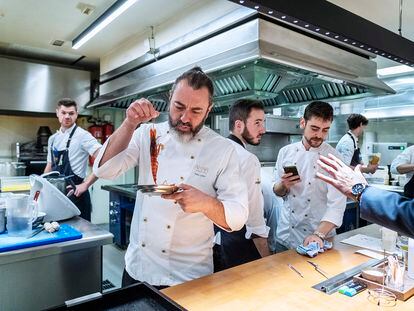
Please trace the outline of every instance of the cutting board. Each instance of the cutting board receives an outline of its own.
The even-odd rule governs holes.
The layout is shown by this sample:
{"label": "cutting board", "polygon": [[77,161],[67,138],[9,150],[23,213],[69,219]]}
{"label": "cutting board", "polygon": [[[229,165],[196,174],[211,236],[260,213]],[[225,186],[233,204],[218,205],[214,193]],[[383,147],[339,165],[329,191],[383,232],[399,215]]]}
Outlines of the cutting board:
{"label": "cutting board", "polygon": [[[49,233],[45,231],[41,232],[35,236],[30,238],[22,237],[12,237],[8,236],[7,232],[3,234],[0,234],[0,253],[3,252],[26,248],[37,246],[44,245],[66,241],[78,239],[82,238],[82,233],[77,230],[71,226],[67,224],[62,224],[59,231],[53,233]],[[36,230],[33,230],[34,233]]]}

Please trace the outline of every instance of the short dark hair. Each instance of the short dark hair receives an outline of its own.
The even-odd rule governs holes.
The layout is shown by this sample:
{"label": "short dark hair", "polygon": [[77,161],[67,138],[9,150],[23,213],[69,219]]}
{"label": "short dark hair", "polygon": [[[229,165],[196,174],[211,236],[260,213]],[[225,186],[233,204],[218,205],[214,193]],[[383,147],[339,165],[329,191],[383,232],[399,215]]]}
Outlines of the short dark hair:
{"label": "short dark hair", "polygon": [[209,76],[202,71],[201,67],[196,66],[180,75],[175,81],[172,87],[170,94],[170,99],[180,81],[186,80],[189,86],[191,86],[194,90],[198,90],[204,87],[208,88],[209,96],[209,105],[211,106],[213,103],[214,88],[213,83]]}
{"label": "short dark hair", "polygon": [[305,108],[304,115],[304,119],[307,121],[314,117],[320,118],[325,121],[332,121],[333,119],[333,110],[332,106],[328,103],[320,101],[313,101]]}
{"label": "short dark hair", "polygon": [[348,116],[347,121],[350,130],[352,130],[358,128],[361,124],[365,126],[368,125],[368,119],[364,116],[360,114],[352,114]]}
{"label": "short dark hair", "polygon": [[70,98],[63,98],[59,100],[57,104],[57,108],[60,108],[61,106],[70,107],[74,106],[77,112],[77,102]]}
{"label": "short dark hair", "polygon": [[257,109],[264,110],[264,106],[262,102],[258,100],[248,99],[240,99],[235,102],[230,108],[229,113],[229,129],[230,131],[234,130],[234,126],[236,121],[239,120],[246,122],[247,119],[250,113],[253,109]]}

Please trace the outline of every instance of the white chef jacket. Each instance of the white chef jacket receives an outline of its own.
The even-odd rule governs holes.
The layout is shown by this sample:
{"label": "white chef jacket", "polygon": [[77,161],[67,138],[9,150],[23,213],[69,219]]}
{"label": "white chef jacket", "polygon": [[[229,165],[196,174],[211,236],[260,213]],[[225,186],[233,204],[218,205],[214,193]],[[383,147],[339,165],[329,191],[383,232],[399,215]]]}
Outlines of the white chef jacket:
{"label": "white chef jacket", "polygon": [[[397,171],[397,167],[403,164],[414,164],[414,146],[411,146],[407,148],[392,161],[391,166],[391,173],[396,174],[401,174]],[[412,177],[414,174],[414,172],[408,172],[410,173],[406,173],[406,180],[409,181]]]}
{"label": "white chef jacket", "polygon": [[[125,258],[127,272],[135,279],[155,285],[174,285],[212,273],[213,269],[212,247],[214,235],[213,222],[202,213],[185,213],[178,204],[157,196],[147,196],[138,191],[131,225],[130,242]],[[224,138],[206,127],[202,128],[190,142],[184,143],[177,140],[169,131],[168,121],[155,125],[158,141],[164,146],[158,157],[159,166],[157,175],[158,183],[185,183],[195,187],[209,195],[215,197],[223,203],[227,225],[233,230],[240,230],[247,220],[248,214],[246,185],[241,181],[237,156],[232,145]],[[142,124],[134,133],[127,149],[120,153],[98,168],[99,163],[107,144],[101,150],[95,162],[94,170],[95,176],[113,179],[135,166],[139,166],[138,184],[153,184],[150,162],[150,124]]]}
{"label": "white chef jacket", "polygon": [[[88,156],[94,154],[102,145],[89,132],[78,126],[72,138],[69,148],[69,160],[73,173],[82,178],[85,178],[87,173]],[[49,137],[48,142],[48,147],[47,162],[52,163],[51,148],[53,142],[53,147],[60,151],[66,149],[67,142],[75,124],[70,128],[63,131],[61,127],[56,133]]]}
{"label": "white chef jacket", "polygon": [[[355,151],[358,146],[358,137],[355,136],[352,132],[353,131],[348,131],[348,133],[343,136],[339,141],[336,147],[336,150],[340,155],[344,163],[348,165],[349,166],[353,157]],[[355,146],[352,139],[350,135],[352,135],[355,141]]]}
{"label": "white chef jacket", "polygon": [[229,139],[235,148],[237,155],[239,159],[241,179],[245,181],[247,186],[248,199],[249,215],[246,224],[246,233],[245,235],[246,239],[250,239],[252,234],[255,234],[266,239],[268,237],[269,229],[266,225],[264,217],[264,201],[261,186],[260,163],[257,157],[252,153],[248,151],[238,143]]}
{"label": "white chef jacket", "polygon": [[[346,206],[346,197],[332,186],[321,180],[316,177],[316,171],[327,174],[316,164],[320,154],[325,156],[329,153],[337,155],[335,149],[326,143],[317,148],[310,148],[308,152],[301,141],[283,147],[279,152],[275,169],[275,183],[281,183],[281,177],[284,173],[283,166],[296,165],[301,179],[301,182],[291,187],[289,192],[284,199],[284,204],[281,210],[279,222],[277,229],[277,241],[289,248],[294,248],[303,243],[304,238],[314,232],[317,228],[321,221],[327,221],[333,223],[338,227],[342,225],[343,216]],[[335,229],[333,231],[330,235],[335,235]]]}

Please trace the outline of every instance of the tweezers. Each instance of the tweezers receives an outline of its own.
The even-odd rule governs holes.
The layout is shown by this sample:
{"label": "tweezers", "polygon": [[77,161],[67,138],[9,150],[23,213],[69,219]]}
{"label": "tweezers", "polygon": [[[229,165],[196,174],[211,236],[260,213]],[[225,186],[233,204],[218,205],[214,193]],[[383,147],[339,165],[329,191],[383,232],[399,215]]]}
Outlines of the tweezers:
{"label": "tweezers", "polygon": [[307,262],[311,264],[315,269],[315,270],[327,279],[329,279],[329,277],[328,277],[326,272],[324,272],[321,268],[320,270],[319,265],[311,261],[307,260]]}

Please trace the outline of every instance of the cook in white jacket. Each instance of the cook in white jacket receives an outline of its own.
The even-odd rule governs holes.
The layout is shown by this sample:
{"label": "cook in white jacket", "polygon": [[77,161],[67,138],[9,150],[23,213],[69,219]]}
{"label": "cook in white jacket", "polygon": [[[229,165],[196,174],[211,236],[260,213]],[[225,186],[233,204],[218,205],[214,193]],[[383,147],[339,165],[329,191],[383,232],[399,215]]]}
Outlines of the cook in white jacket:
{"label": "cook in white jacket", "polygon": [[[316,171],[323,171],[316,165],[320,155],[337,154],[334,148],[324,142],[326,138],[333,119],[333,109],[328,103],[320,102],[313,102],[306,107],[304,116],[300,121],[300,126],[304,130],[302,141],[285,146],[280,150],[277,158],[274,189],[275,194],[284,198],[284,205],[281,211],[277,231],[278,251],[290,248],[295,248],[301,244],[307,245],[315,240],[322,247],[324,238],[335,233],[335,228],[341,226],[346,205],[346,197],[331,185],[325,183],[316,177]],[[299,176],[293,176],[284,172],[284,166],[296,165]]]}
{"label": "cook in white jacket", "polygon": [[123,277],[123,287],[138,281],[145,281],[153,285],[162,287],[177,284],[209,274],[213,272],[212,250],[214,234],[213,223],[228,231],[239,230],[245,223],[248,216],[246,186],[240,179],[237,156],[231,143],[203,125],[212,106],[213,85],[210,79],[197,66],[178,77],[172,89],[170,104],[169,121],[155,125],[142,123],[157,117],[159,114],[148,100],[141,99],[131,104],[127,111],[126,119],[103,147],[95,163],[94,171],[97,176],[105,178],[115,178],[135,165],[139,167],[138,184],[153,184],[150,154],[150,129],[155,128],[157,132],[157,142],[164,146],[158,157],[159,164],[157,178],[159,183],[176,183],[183,191],[160,197],[143,195],[138,191],[131,226],[130,243],[125,257],[126,265]]}
{"label": "cook in white jacket", "polygon": [[260,144],[261,137],[265,132],[264,124],[265,120],[264,108],[263,104],[259,101],[248,99],[242,99],[235,102],[231,107],[229,113],[229,126],[231,133],[228,138],[234,146],[239,160],[241,177],[247,184],[249,215],[246,225],[242,230],[235,232],[226,232],[223,230],[218,230],[218,245],[214,248],[215,254],[215,271],[226,269],[255,260],[270,254],[267,242],[269,227],[266,226],[264,215],[264,202],[261,190],[260,163],[257,157],[246,149],[246,144],[255,145]]}

